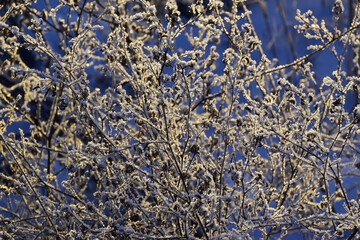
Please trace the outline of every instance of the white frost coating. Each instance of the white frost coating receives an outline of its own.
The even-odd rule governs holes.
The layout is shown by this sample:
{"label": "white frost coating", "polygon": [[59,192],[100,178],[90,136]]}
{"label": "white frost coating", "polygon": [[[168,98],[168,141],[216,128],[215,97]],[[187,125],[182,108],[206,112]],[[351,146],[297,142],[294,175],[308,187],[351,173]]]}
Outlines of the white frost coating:
{"label": "white frost coating", "polygon": [[331,86],[334,82],[334,80],[327,76],[327,78],[326,76],[323,80],[323,84],[327,86]]}
{"label": "white frost coating", "polygon": [[[4,4],[0,24],[0,224],[6,237],[17,239],[204,239],[284,239],[302,235],[321,239],[358,238],[359,202],[353,189],[359,189],[360,106],[355,102],[359,89],[359,36],[356,25],[360,17],[354,12],[354,19],[345,19],[349,8],[347,1],[324,2],[324,9],[331,18],[318,19],[316,11],[297,12],[295,16],[280,4],[270,16],[286,15],[284,19],[297,19],[295,28],[300,35],[281,35],[286,30],[292,33],[293,24],[288,22],[264,33],[253,25],[254,17],[247,8],[253,5],[248,1],[158,1],[51,1],[41,11],[31,0]],[[260,3],[254,10],[265,16],[270,7]],[[274,59],[270,53],[280,51],[289,59]],[[297,51],[299,47],[310,52],[303,56]],[[316,72],[326,64],[326,72]]]}

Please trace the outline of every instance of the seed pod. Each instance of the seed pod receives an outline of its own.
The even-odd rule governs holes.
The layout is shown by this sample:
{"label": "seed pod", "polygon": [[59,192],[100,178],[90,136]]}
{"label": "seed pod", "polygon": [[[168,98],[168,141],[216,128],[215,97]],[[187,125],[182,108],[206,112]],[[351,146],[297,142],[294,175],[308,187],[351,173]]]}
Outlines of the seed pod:
{"label": "seed pod", "polygon": [[60,99],[58,105],[59,109],[63,111],[64,110],[66,109],[67,105],[66,101],[64,100],[66,99]]}
{"label": "seed pod", "polygon": [[199,146],[197,144],[193,144],[190,148],[190,152],[194,154],[198,154],[199,152]]}

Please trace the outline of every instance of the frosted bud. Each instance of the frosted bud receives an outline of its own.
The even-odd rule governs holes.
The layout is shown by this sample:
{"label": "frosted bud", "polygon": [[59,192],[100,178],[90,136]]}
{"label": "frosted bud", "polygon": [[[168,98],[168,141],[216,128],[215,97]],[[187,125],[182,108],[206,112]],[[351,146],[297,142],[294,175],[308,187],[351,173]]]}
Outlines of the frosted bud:
{"label": "frosted bud", "polygon": [[354,121],[355,123],[359,123],[360,121],[360,104],[359,104],[354,108],[353,112],[354,116]]}
{"label": "frosted bud", "polygon": [[342,1],[343,0],[336,0],[332,9],[332,13],[333,12],[337,15],[339,15],[343,13],[344,11],[344,7]]}

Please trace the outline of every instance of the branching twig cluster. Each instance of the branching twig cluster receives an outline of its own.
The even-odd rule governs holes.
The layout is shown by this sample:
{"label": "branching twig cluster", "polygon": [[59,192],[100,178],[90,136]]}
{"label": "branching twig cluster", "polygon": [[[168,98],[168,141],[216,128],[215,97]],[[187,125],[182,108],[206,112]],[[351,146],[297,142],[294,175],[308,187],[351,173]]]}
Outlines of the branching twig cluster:
{"label": "branching twig cluster", "polygon": [[[178,1],[116,0],[96,1],[81,0],[41,1],[4,1],[0,9],[0,229],[2,237],[12,239],[195,239],[279,239],[290,236],[301,236],[305,239],[359,238],[360,219],[359,184],[359,140],[360,106],[356,105],[349,110],[349,95],[355,96],[359,90],[359,46],[360,2],[356,1],[350,6],[338,0],[328,9],[333,21],[318,20],[311,11],[295,13],[295,30],[309,42],[307,55],[297,57],[296,46],[290,44],[291,55],[296,59],[279,66],[276,59],[269,56],[253,22],[250,6],[257,4],[268,22],[266,1]],[[312,58],[323,53],[329,54],[337,64],[324,78],[316,75]],[[285,10],[278,0],[278,8],[282,21],[286,22]],[[347,26],[343,21],[345,13],[353,17]],[[286,40],[292,40],[292,31],[286,28]],[[271,24],[267,22],[267,29],[271,31]]]}

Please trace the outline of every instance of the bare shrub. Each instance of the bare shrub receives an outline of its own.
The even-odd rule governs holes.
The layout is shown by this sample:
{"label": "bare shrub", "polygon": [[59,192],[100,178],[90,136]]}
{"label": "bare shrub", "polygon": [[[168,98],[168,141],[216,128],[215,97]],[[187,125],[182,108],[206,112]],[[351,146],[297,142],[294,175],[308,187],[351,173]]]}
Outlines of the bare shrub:
{"label": "bare shrub", "polygon": [[[286,64],[279,64],[278,59],[268,57],[266,45],[258,37],[249,9],[254,3],[267,17],[265,1],[175,1],[116,0],[100,1],[81,1],[77,0],[41,1],[3,1],[0,22],[1,75],[0,80],[0,228],[2,237],[9,239],[139,239],[278,239],[292,235],[308,239],[359,238],[360,218],[359,197],[359,138],[360,106],[347,101],[356,102],[359,83],[359,1],[334,1],[334,5],[327,7],[330,21],[320,20],[310,11],[295,13],[296,24],[285,26],[289,23],[280,6],[276,13],[284,20],[285,38],[289,45],[283,49],[294,57]],[[321,77],[317,76],[312,58],[324,53],[336,62],[334,69],[327,69],[328,75]],[[299,57],[291,33],[293,27],[308,45],[308,54]]]}

